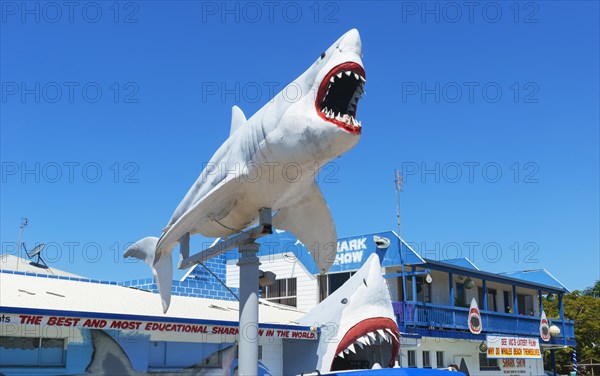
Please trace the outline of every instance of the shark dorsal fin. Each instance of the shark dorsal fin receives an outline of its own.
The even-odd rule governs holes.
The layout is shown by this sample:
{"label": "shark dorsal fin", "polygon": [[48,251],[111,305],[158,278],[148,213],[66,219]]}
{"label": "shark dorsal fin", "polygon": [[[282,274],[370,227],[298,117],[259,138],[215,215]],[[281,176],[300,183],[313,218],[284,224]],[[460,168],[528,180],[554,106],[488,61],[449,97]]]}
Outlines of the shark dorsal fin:
{"label": "shark dorsal fin", "polygon": [[242,125],[246,123],[246,118],[243,112],[239,107],[234,105],[232,108],[231,128],[230,132],[230,136],[234,134],[238,129],[242,127]]}

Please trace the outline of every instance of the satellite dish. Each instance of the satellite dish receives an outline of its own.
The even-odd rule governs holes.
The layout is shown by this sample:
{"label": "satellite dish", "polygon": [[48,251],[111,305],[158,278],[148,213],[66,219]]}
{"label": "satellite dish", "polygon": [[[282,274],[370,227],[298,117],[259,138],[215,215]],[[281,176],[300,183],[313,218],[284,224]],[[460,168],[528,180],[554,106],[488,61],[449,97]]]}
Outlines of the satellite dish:
{"label": "satellite dish", "polygon": [[45,244],[40,244],[35,247],[30,251],[26,251],[28,254],[29,258],[33,258],[34,256],[39,255],[45,246]]}
{"label": "satellite dish", "polygon": [[48,268],[47,264],[45,262],[41,257],[41,251],[44,249],[45,245],[43,243],[36,246],[31,250],[27,251],[25,244],[26,243],[22,243],[23,248],[30,260],[37,256],[37,261],[34,263],[40,265],[40,262],[43,263],[46,268]]}

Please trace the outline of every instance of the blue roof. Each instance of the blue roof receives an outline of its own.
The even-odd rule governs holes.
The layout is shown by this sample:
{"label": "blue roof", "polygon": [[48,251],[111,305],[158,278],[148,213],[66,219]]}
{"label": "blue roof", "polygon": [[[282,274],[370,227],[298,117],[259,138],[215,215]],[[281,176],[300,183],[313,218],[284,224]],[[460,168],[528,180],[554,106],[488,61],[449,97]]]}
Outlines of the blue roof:
{"label": "blue roof", "polygon": [[[346,237],[338,239],[336,260],[327,273],[333,273],[358,270],[366,259],[373,253],[378,253],[383,267],[400,266],[402,256],[406,265],[423,265],[465,274],[497,281],[503,283],[515,283],[534,288],[547,288],[570,292],[567,288],[548,272],[544,269],[505,273],[494,273],[481,270],[466,257],[440,260],[423,259],[400,237],[393,230],[375,233]],[[289,232],[276,230],[273,234],[257,240],[261,245],[258,255],[262,256],[278,254],[293,254],[309,273],[318,275],[319,271],[309,251]],[[390,246],[385,249],[377,248],[374,241],[374,235],[390,239]],[[238,259],[239,253],[235,250],[224,253],[227,260]]]}
{"label": "blue roof", "polygon": [[[406,264],[421,264],[426,263],[412,248],[393,231],[387,231],[342,238],[338,238],[336,260],[327,273],[332,273],[358,270],[366,259],[373,253],[378,253],[382,266],[393,266],[400,265],[401,250]],[[261,245],[258,255],[262,256],[285,253],[294,255],[310,273],[315,274],[320,273],[309,251],[289,232],[276,230],[273,234],[256,240]],[[377,249],[374,240],[374,235],[390,239],[390,246],[385,249]],[[226,252],[226,260],[238,259],[239,253],[235,250]]]}
{"label": "blue roof", "polygon": [[440,260],[440,262],[451,264],[455,266],[459,266],[464,268],[476,270],[481,270],[467,258],[465,257],[461,257],[463,258],[456,258],[450,259]]}
{"label": "blue roof", "polygon": [[566,290],[567,292],[571,292],[567,288],[550,273],[544,269],[537,269],[535,270],[527,270],[523,271],[511,272],[497,273],[499,274],[535,283],[540,284],[551,286]]}

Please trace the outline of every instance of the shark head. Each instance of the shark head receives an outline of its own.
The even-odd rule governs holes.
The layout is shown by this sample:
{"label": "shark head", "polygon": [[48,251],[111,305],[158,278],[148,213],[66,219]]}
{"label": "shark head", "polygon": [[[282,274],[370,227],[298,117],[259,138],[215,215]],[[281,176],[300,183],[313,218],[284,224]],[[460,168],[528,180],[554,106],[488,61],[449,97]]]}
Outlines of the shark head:
{"label": "shark head", "polygon": [[300,324],[321,327],[320,342],[318,348],[318,363],[316,368],[321,372],[326,372],[360,368],[372,368],[378,364],[385,367],[393,366],[399,350],[400,334],[397,326],[387,285],[381,274],[379,258],[376,254],[372,254],[361,268],[350,279],[302,318]]}
{"label": "shark head", "polygon": [[[278,155],[277,161],[282,161],[289,157],[291,161],[302,163],[305,157],[312,162],[326,162],[341,155],[357,144],[362,128],[361,124],[357,117],[357,105],[364,91],[366,76],[362,61],[362,46],[359,33],[355,28],[346,33],[317,57],[316,61],[301,75],[284,88],[273,100],[272,104],[265,114],[267,119],[278,119],[276,122],[263,121],[263,123],[276,123],[279,131],[274,133],[270,145]],[[279,138],[285,138],[284,142],[278,143]]]}
{"label": "shark head", "polygon": [[325,51],[320,56],[311,68],[314,72],[315,91],[313,89],[315,113],[327,124],[331,124],[352,134],[359,135],[361,131],[361,123],[356,119],[358,102],[363,94],[366,74],[362,62],[362,45],[359,33],[355,28],[346,33]]}

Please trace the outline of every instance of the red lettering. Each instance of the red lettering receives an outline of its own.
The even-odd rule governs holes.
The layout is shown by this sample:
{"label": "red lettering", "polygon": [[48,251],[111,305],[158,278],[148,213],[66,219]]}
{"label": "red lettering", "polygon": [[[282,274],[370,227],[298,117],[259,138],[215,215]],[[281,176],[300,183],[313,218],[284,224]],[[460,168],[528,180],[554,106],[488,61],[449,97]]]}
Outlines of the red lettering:
{"label": "red lettering", "polygon": [[42,317],[42,316],[21,315],[20,315],[19,316],[21,325],[22,324],[28,324],[37,325],[41,325]]}

